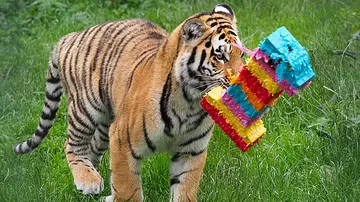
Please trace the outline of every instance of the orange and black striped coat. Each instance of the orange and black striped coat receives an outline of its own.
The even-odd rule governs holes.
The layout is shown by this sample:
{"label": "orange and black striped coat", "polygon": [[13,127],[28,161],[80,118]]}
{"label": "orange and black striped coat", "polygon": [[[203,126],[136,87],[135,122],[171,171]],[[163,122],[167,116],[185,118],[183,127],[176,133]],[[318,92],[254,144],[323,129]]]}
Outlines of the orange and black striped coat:
{"label": "orange and black striped coat", "polygon": [[215,124],[200,106],[200,100],[204,93],[218,85],[228,86],[229,82],[226,76],[227,68],[237,73],[243,64],[239,50],[232,47],[231,43],[240,43],[237,35],[236,22],[233,10],[227,4],[219,4],[210,12],[200,13],[190,17],[178,26],[170,35],[160,27],[147,20],[127,20],[96,25],[83,31],[69,34],[61,39],[51,55],[48,68],[45,100],[39,125],[33,136],[25,142],[16,144],[14,148],[16,153],[26,153],[37,147],[47,135],[55,118],[63,91],[67,94],[68,114],[68,137],[65,143],[65,152],[77,189],[86,194],[99,194],[103,188],[103,181],[97,169],[106,150],[110,147],[111,181],[112,195],[107,197],[105,201],[139,201],[143,200],[140,176],[141,160],[155,152],[166,151],[172,154],[170,180],[172,201],[195,201],[200,178],[207,154],[206,150]]}

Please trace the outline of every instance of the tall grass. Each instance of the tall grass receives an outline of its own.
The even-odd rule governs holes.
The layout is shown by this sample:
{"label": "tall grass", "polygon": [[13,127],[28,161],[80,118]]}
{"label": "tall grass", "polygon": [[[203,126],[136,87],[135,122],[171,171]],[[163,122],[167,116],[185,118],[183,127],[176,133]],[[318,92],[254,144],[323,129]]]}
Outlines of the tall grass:
{"label": "tall grass", "polygon": [[[301,43],[307,47],[317,76],[312,85],[294,97],[283,96],[264,118],[267,133],[260,143],[244,154],[217,128],[209,147],[209,152],[198,196],[198,201],[360,201],[360,150],[359,145],[360,101],[360,63],[350,57],[333,55],[332,50],[345,48],[360,20],[357,8],[360,9],[360,3],[355,1],[291,0],[287,1],[273,0],[236,0],[228,2],[236,13],[240,37],[249,48],[255,48],[261,40],[282,25],[286,26]],[[53,0],[23,1],[11,0],[0,3],[0,43],[0,201],[97,201],[100,196],[84,196],[76,190],[66,162],[63,147],[66,136],[66,105],[64,99],[55,124],[45,142],[36,150],[30,154],[19,156],[12,153],[12,145],[31,136],[37,126],[44,95],[46,69],[50,51],[61,36],[106,21],[133,18],[145,18],[159,24],[169,32],[189,16],[199,11],[210,10],[219,2],[209,0],[201,1],[129,0],[114,4],[110,1],[57,1]],[[143,162],[142,177],[145,201],[169,201],[169,156],[165,154],[157,154]],[[109,182],[109,165],[106,157],[100,169],[106,185],[103,195],[110,195]],[[355,41],[349,49],[360,54],[359,42]]]}

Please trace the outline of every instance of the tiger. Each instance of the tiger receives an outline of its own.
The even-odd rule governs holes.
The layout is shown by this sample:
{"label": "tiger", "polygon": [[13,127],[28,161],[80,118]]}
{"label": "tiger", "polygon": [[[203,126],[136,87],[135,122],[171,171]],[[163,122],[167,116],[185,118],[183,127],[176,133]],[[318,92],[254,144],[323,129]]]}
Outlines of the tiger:
{"label": "tiger", "polygon": [[39,123],[33,136],[26,141],[15,144],[13,148],[16,154],[28,153],[39,146],[47,135],[54,122],[63,93],[67,95],[67,138],[65,142],[65,155],[77,189],[84,194],[96,195],[103,191],[104,182],[99,172],[99,166],[105,153],[109,149],[111,195],[106,197],[104,201],[140,201],[144,199],[141,182],[141,160],[156,152],[167,152],[171,155],[170,176],[170,201],[195,201],[207,154],[207,148],[214,129],[214,122],[199,104],[202,96],[212,88],[219,85],[229,86],[228,74],[239,72],[244,63],[241,50],[233,47],[233,43],[242,44],[237,33],[236,18],[233,10],[228,4],[218,4],[211,11],[198,13],[185,20],[169,34],[159,26],[147,20],[133,19],[109,22],[91,27],[83,31],[70,33],[59,40],[50,56],[46,78],[45,98]]}

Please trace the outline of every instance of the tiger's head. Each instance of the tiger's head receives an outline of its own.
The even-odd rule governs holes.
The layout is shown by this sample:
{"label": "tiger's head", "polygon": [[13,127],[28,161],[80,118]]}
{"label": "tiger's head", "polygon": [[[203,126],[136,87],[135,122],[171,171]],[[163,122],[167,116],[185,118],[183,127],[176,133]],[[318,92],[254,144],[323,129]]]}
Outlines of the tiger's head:
{"label": "tiger's head", "polygon": [[210,12],[199,13],[189,18],[180,25],[181,29],[181,40],[178,55],[176,62],[175,75],[177,80],[182,86],[183,90],[185,90],[194,98],[200,98],[206,92],[219,85],[226,86],[230,85],[227,76],[229,68],[233,74],[238,74],[241,68],[244,63],[242,58],[243,54],[240,50],[232,45],[234,43],[241,44],[237,34],[235,13],[227,4],[219,4]]}

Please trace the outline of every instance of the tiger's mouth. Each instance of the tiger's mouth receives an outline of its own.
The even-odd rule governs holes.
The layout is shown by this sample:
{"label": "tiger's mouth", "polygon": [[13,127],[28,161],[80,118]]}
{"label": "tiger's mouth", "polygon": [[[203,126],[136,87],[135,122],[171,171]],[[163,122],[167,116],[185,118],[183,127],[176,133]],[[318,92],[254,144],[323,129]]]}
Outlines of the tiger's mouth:
{"label": "tiger's mouth", "polygon": [[205,83],[205,85],[200,85],[196,88],[203,94],[205,94],[212,90],[214,88],[218,86],[220,86],[226,89],[231,85],[230,80],[231,79],[226,76],[224,74],[224,76],[215,80],[211,80],[211,81]]}
{"label": "tiger's mouth", "polygon": [[224,77],[220,79],[220,82],[221,80],[220,85],[225,88],[228,88],[230,85],[230,79],[228,77]]}
{"label": "tiger's mouth", "polygon": [[[226,69],[226,71],[222,71],[221,77],[216,79],[211,82],[207,83],[209,84],[207,85],[202,88],[197,88],[200,90],[204,93],[208,93],[210,91],[214,88],[218,86],[220,86],[225,89],[227,89],[231,84],[236,82],[238,75],[234,75],[231,69]],[[226,74],[224,73],[226,72]]]}

